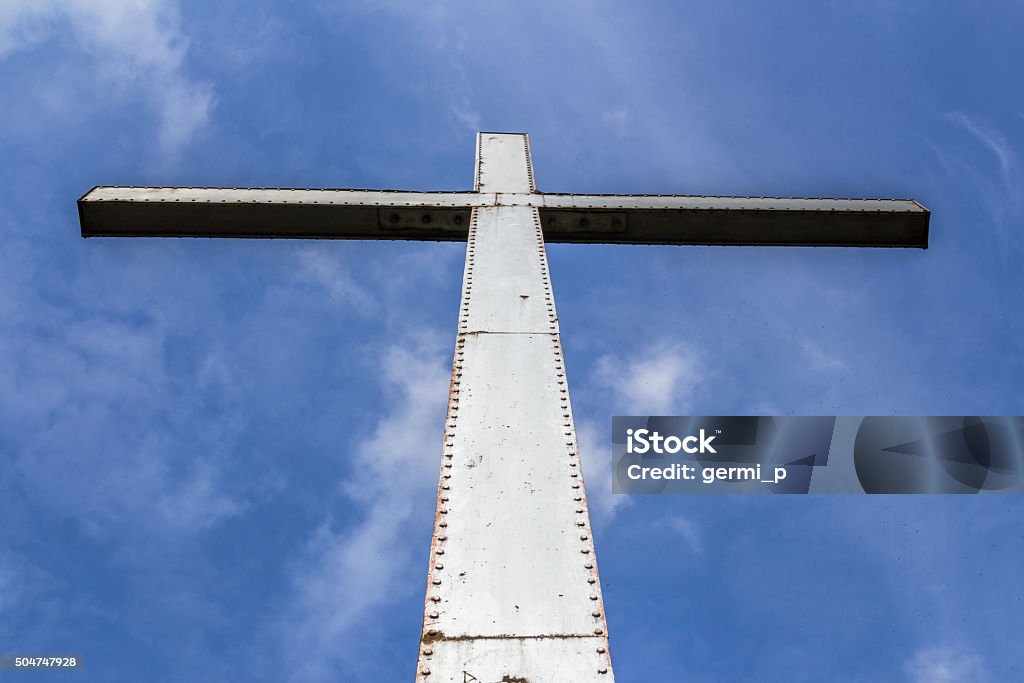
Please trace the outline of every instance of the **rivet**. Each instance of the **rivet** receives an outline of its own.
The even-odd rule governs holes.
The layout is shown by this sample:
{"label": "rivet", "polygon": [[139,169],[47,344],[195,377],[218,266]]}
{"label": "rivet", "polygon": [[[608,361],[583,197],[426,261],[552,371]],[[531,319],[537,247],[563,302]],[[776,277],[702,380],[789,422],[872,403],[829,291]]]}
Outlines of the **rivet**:
{"label": "rivet", "polygon": [[598,596],[596,595],[591,595],[589,600],[596,601],[598,600]]}
{"label": "rivet", "polygon": [[430,670],[429,668],[425,668],[421,670],[421,674],[425,676],[426,676],[430,674]]}
{"label": "rivet", "polygon": [[603,633],[603,629],[597,628],[598,629],[594,629],[594,633],[597,635],[602,635]]}
{"label": "rivet", "polygon": [[[584,565],[586,569],[591,569],[593,568],[593,564],[589,563],[588,563]],[[597,598],[592,598],[595,599]]]}
{"label": "rivet", "polygon": [[434,579],[432,583],[436,586],[441,584],[442,583],[440,579]]}
{"label": "rivet", "polygon": [[429,656],[433,653],[431,648],[426,648],[423,650],[423,654],[427,656]]}
{"label": "rivet", "polygon": [[443,548],[439,548],[434,552],[438,555],[443,555],[445,552]]}
{"label": "rivet", "polygon": [[443,564],[439,563],[436,563],[435,565],[435,569],[441,570],[444,568]]}
{"label": "rivet", "polygon": [[606,651],[604,647],[600,647],[596,648],[597,653],[602,654]]}
{"label": "rivet", "polygon": [[606,674],[608,670],[606,670],[608,669],[603,667],[598,669],[598,673],[601,674]]}
{"label": "rivet", "polygon": [[432,618],[436,618],[435,619],[439,617],[439,613],[435,611],[436,612],[431,612],[429,616]]}
{"label": "rivet", "polygon": [[583,554],[589,554],[589,549],[585,548],[580,551]]}
{"label": "rivet", "polygon": [[439,541],[443,541],[447,540],[447,536],[445,535],[440,535],[437,537]]}
{"label": "rivet", "polygon": [[600,617],[601,615],[601,613],[599,611],[595,611],[591,613],[593,617]]}

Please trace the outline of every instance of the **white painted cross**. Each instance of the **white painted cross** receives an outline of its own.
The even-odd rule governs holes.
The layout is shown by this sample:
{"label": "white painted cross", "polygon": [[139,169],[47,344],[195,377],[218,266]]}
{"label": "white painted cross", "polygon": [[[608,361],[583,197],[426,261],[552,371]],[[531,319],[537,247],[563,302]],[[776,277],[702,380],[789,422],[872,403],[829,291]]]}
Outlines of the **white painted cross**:
{"label": "white painted cross", "polygon": [[911,200],[806,199],[543,194],[536,191],[527,135],[481,132],[477,139],[475,191],[448,193],[346,190],[96,187],[78,201],[83,236],[156,236],[467,240],[467,252],[446,422],[416,681],[453,683],[574,683],[613,680],[606,622],[544,242],[826,246],[927,247],[929,211]]}

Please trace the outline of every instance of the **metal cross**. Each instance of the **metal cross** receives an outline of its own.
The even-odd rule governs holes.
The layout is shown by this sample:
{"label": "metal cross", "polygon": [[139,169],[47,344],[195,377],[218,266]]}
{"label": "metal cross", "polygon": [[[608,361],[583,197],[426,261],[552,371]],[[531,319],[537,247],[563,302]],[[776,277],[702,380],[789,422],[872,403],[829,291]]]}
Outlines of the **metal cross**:
{"label": "metal cross", "polygon": [[742,197],[578,195],[540,193],[536,190],[527,134],[478,133],[475,184],[473,192],[416,192],[355,190],[96,187],[78,201],[83,236],[152,236],[455,240],[468,242],[445,430],[416,680],[431,683],[526,681],[565,683],[613,680],[606,622],[556,313],[545,253],[545,242],[734,245],[927,247],[929,212],[912,200],[811,199]]}

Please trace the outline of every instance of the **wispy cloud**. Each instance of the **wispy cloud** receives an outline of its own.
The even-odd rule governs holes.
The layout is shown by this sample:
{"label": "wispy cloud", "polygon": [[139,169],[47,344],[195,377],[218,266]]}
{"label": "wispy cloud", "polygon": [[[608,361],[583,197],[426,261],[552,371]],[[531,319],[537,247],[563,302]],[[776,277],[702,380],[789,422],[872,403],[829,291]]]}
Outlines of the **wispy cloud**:
{"label": "wispy cloud", "polygon": [[588,505],[592,518],[592,523],[600,529],[610,523],[621,509],[631,503],[630,496],[612,493],[613,470],[607,435],[607,425],[602,429],[589,418],[576,421],[577,438],[586,485]]}
{"label": "wispy cloud", "polygon": [[[699,355],[685,345],[666,341],[658,341],[636,350],[629,358],[608,354],[598,358],[583,393],[592,400],[598,400],[615,414],[651,415],[668,414],[685,414],[691,410],[694,391],[704,378]],[[622,509],[632,503],[629,496],[611,493],[613,471],[608,439],[608,425],[599,425],[591,419],[584,417],[576,421],[577,436],[586,477],[589,506],[594,518],[594,523],[600,527],[609,524]]]}
{"label": "wispy cloud", "polygon": [[595,381],[613,396],[613,404],[625,413],[639,415],[686,414],[692,404],[694,390],[703,378],[699,356],[692,350],[681,344],[663,341],[655,343],[644,349],[639,349],[628,359],[612,355],[604,355],[597,360],[594,375]]}
{"label": "wispy cloud", "polygon": [[612,110],[605,112],[602,116],[602,120],[616,135],[620,137],[624,136],[628,128],[631,124],[631,114],[628,106],[623,105]]}
{"label": "wispy cloud", "polygon": [[948,115],[948,119],[958,124],[972,135],[995,155],[998,160],[1003,180],[1008,183],[1014,162],[1014,153],[1004,136],[975,122],[962,112],[952,112]]}
{"label": "wispy cloud", "polygon": [[905,666],[905,672],[910,683],[983,683],[989,679],[980,658],[976,655],[965,653],[953,647],[936,646],[918,650]]}
{"label": "wispy cloud", "polygon": [[680,537],[685,543],[690,552],[696,555],[701,555],[704,551],[703,536],[699,525],[693,520],[687,517],[680,515],[676,515],[666,519],[665,524],[668,529]]}
{"label": "wispy cloud", "polygon": [[800,339],[800,345],[808,364],[808,368],[815,372],[839,372],[847,369],[847,364],[838,353],[829,353],[818,343],[811,339]]}
{"label": "wispy cloud", "polygon": [[389,411],[383,415],[369,435],[351,453],[352,475],[343,482],[345,517],[360,520],[353,526],[346,526],[341,519],[326,518],[309,539],[304,557],[292,569],[294,598],[288,601],[292,606],[279,625],[298,680],[323,680],[339,659],[356,654],[339,649],[340,638],[381,605],[410,597],[419,586],[425,549],[407,542],[411,521],[430,518],[432,483],[436,484],[448,373],[436,335],[427,334],[405,345],[391,347],[383,356],[381,367]]}
{"label": "wispy cloud", "polygon": [[[157,137],[159,149],[164,155],[173,155],[192,140],[207,123],[214,101],[211,85],[189,76],[185,62],[189,42],[183,33],[176,4],[168,0],[137,1],[126,0],[10,0],[0,5],[0,59],[58,38],[70,33],[92,68],[97,81],[115,93],[134,90],[145,98],[156,113],[158,121]],[[76,108],[67,103],[65,109],[71,113]]]}
{"label": "wispy cloud", "polygon": [[295,250],[300,266],[300,271],[303,278],[327,291],[334,302],[340,305],[349,305],[359,309],[364,309],[372,303],[372,296],[352,275],[347,265],[339,256],[337,250],[329,250],[330,245],[304,245]]}

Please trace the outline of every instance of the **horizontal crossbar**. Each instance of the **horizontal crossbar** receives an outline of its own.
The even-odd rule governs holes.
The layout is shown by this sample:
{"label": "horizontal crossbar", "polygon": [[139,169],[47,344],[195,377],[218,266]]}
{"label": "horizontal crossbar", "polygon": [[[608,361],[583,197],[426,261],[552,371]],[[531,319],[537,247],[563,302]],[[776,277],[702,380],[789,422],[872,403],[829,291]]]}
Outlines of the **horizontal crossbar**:
{"label": "horizontal crossbar", "polygon": [[495,205],[535,206],[539,209],[546,241],[578,243],[828,246],[927,247],[929,211],[912,200],[832,199],[618,195],[517,194],[298,189],[96,187],[78,201],[82,236],[140,236],[339,239],[393,239],[458,241],[466,239],[471,208]]}

